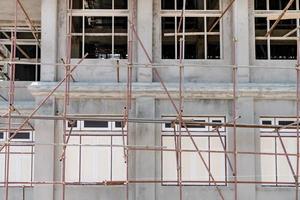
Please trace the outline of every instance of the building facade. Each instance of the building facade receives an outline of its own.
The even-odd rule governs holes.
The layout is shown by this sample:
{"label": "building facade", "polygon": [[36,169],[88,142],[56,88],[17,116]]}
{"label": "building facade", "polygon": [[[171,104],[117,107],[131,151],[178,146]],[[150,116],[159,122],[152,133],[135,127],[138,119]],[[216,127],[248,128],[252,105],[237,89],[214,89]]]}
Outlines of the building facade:
{"label": "building facade", "polygon": [[[123,118],[127,94],[127,63],[132,64],[132,96],[129,119],[175,119],[177,114],[160,81],[164,83],[175,105],[179,106],[180,68],[183,64],[183,113],[184,119],[210,123],[232,122],[238,115],[237,123],[246,124],[287,125],[295,122],[297,112],[296,91],[297,39],[299,35],[299,19],[282,20],[269,35],[265,37],[274,23],[268,16],[279,15],[289,2],[288,0],[236,0],[223,17],[222,12],[230,5],[231,0],[187,0],[183,19],[181,23],[183,0],[137,0],[133,2],[125,0],[75,0],[71,3],[55,0],[41,0],[41,33],[40,56],[36,50],[31,57],[42,65],[34,67],[27,73],[36,75],[25,80],[16,81],[15,106],[24,115],[28,115],[52,90],[65,76],[64,62],[68,61],[68,53],[73,66],[81,62],[71,75],[75,81],[71,81],[68,114],[79,118],[75,121],[49,120],[40,119],[30,120],[34,129],[23,130],[11,140],[27,145],[12,146],[10,181],[16,183],[9,186],[9,199],[42,199],[46,200],[63,199],[62,177],[65,177],[65,199],[79,200],[86,199],[124,199],[151,200],[180,199],[177,169],[181,165],[183,199],[219,199],[218,187],[225,199],[234,199],[235,187],[232,166],[234,159],[232,152],[226,156],[222,151],[234,152],[234,128],[205,126],[188,127],[195,144],[190,140],[189,133],[178,125],[167,123],[129,123],[124,126],[120,120],[113,120],[113,116]],[[297,134],[295,130],[281,129],[282,141],[271,129],[247,128],[237,128],[236,148],[237,152],[237,199],[250,200],[279,199],[295,199],[296,192],[293,171],[296,172]],[[64,83],[36,113],[40,116],[60,116],[64,115]],[[175,149],[179,141],[183,151],[180,165],[176,161],[176,153],[172,151],[160,151],[156,149]],[[4,182],[5,173],[4,152],[0,158],[0,182]],[[299,14],[300,0],[295,0],[287,14]],[[68,138],[69,145],[65,153],[65,167],[61,161],[64,138]],[[3,78],[0,95],[7,96],[9,81]],[[233,108],[233,81],[237,81],[236,114]],[[95,115],[110,119],[101,121],[84,119]],[[184,55],[180,55],[180,38],[184,38]],[[3,101],[1,105],[1,114],[7,112],[7,102]],[[9,135],[4,128],[0,140],[4,141]],[[0,199],[4,199],[5,189],[3,183],[0,192]],[[283,147],[285,145],[292,168],[288,164]],[[196,151],[195,145],[202,151],[203,162]],[[237,66],[236,77],[232,67]],[[124,150],[123,145],[134,148]],[[27,72],[21,71],[20,78]],[[179,140],[178,131],[183,133]],[[1,122],[6,122],[6,118],[1,118]],[[128,179],[133,182],[126,185]]]}

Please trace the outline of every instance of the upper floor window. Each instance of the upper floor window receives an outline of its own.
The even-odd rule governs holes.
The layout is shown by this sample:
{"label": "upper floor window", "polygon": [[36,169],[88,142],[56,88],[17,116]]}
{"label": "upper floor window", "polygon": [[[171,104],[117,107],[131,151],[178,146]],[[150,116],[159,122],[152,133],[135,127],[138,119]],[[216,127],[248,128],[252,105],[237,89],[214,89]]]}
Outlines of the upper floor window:
{"label": "upper floor window", "polygon": [[[72,13],[72,45],[71,58],[82,58],[87,52],[88,54],[87,58],[98,59],[109,59],[113,58],[120,59],[126,59],[127,56],[128,17],[127,0],[107,0],[103,1],[97,0],[74,0],[73,5],[73,9],[82,9],[77,12]],[[112,11],[104,13],[100,12],[95,13],[92,9],[108,9]]]}
{"label": "upper floor window", "polygon": [[[180,38],[185,38],[185,50],[184,59],[220,59],[221,56],[220,51],[220,35],[221,29],[219,22],[216,26],[212,27],[221,15],[220,6],[220,0],[194,0],[186,1],[186,6],[185,17],[178,32],[179,27],[181,12],[183,5],[183,0],[161,0],[161,7],[161,55],[162,59],[179,59],[180,55],[180,45],[179,47]],[[184,22],[186,30],[182,31]],[[200,11],[195,14],[194,10]]]}
{"label": "upper floor window", "polygon": [[[295,180],[293,174],[289,165],[289,162],[284,154],[284,146],[286,150],[294,172],[296,172],[296,168],[297,156],[296,158],[297,150],[297,133],[296,129],[291,129],[285,128],[279,130],[280,136],[279,138],[278,135],[274,130],[261,128],[260,130],[261,134],[260,136],[261,158],[261,178],[262,182],[271,182],[264,185],[281,186],[291,186],[295,185]],[[291,118],[268,117],[266,118],[261,118],[259,122],[263,125],[278,125],[285,126],[293,124],[295,127],[296,118]]]}
{"label": "upper floor window", "polygon": [[128,4],[127,0],[73,0],[73,3],[72,8],[75,9],[128,9]]}
{"label": "upper floor window", "polygon": [[[17,34],[16,49],[16,55],[15,59],[19,62],[26,62],[39,63],[41,54],[40,47],[37,42],[30,30],[22,29],[18,28]],[[40,81],[40,64],[15,64],[15,81]],[[5,61],[9,61],[11,56],[11,33],[13,30],[13,28],[7,28],[0,31],[0,59]],[[0,64],[0,80],[9,80],[9,74],[10,66],[7,64]],[[34,33],[38,39],[41,39],[39,31],[38,33]]]}
{"label": "upper floor window", "polygon": [[[181,146],[182,153],[181,154],[182,177],[183,185],[214,185],[204,164],[197,153],[191,139],[183,126],[181,129],[181,141],[179,134],[179,124],[164,123],[162,124],[161,145],[169,149],[175,150],[177,146]],[[225,185],[227,179],[226,177],[227,171],[226,163],[223,146],[224,144],[226,149],[226,130],[224,127],[219,129],[221,137],[218,136],[214,127],[201,125],[197,126],[193,125],[194,126],[188,126],[188,129],[191,134],[193,139],[201,152],[207,166],[209,166],[212,175],[216,181],[219,181],[218,185]],[[162,185],[177,185],[177,159],[176,151],[163,151],[162,154],[161,164],[162,174],[162,180],[167,182]],[[225,123],[225,117],[194,117],[192,118],[184,118],[187,120],[191,120],[196,122]]]}
{"label": "upper floor window", "polygon": [[[127,145],[127,127],[123,125],[122,121],[86,121],[73,121],[67,123],[67,130],[70,130],[73,126],[66,152],[66,180],[73,182],[88,182],[117,181],[126,181],[126,166],[124,158],[124,149],[123,144]],[[69,135],[69,131],[67,131],[67,138]]]}
{"label": "upper floor window", "polygon": [[[288,5],[289,0],[254,0],[255,18],[254,22],[255,24],[255,49],[256,59],[275,60],[291,60],[296,59],[297,53],[297,28],[299,25],[299,19],[281,19],[279,23],[275,27],[267,37],[265,36],[270,30],[276,20],[271,20],[267,17],[271,15],[279,16],[284,8]],[[292,13],[299,12],[299,0],[294,0],[294,3],[290,7],[286,14]]]}

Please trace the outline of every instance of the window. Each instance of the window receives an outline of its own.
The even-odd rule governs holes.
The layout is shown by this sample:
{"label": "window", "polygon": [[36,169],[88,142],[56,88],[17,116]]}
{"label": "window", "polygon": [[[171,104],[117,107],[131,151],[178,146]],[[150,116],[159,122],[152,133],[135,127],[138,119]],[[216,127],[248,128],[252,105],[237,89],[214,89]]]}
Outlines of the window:
{"label": "window", "polygon": [[[128,15],[127,0],[73,0],[73,9],[81,9],[77,12],[72,14],[72,49],[71,54],[72,58],[82,58],[87,52],[88,54],[87,58],[94,59],[109,59],[113,58],[118,59],[127,59],[127,46],[128,24]],[[101,11],[97,12],[92,11],[95,9],[108,9],[112,12],[104,12],[108,14],[103,14]]]}
{"label": "window", "polygon": [[[21,131],[11,140],[10,151],[10,160],[9,166],[10,164],[9,177],[9,182],[17,182],[9,185],[11,186],[31,186],[33,185],[27,182],[33,182],[33,170],[34,148],[34,131]],[[0,153],[0,172],[4,172],[5,162],[5,150]],[[0,141],[4,141],[5,137],[10,137],[13,133],[8,134],[7,132],[0,132]],[[0,174],[0,182],[4,182],[4,173],[1,173]],[[1,187],[5,184],[0,184]]]}
{"label": "window", "polygon": [[[119,181],[126,180],[126,165],[124,159],[124,151],[123,142],[122,127],[118,127],[123,122],[97,121],[78,121],[79,127],[72,131],[66,152],[66,180],[72,182],[88,182],[92,183],[106,181]],[[124,135],[125,144],[127,144],[127,130],[125,125],[124,129],[125,137]]]}
{"label": "window", "polygon": [[[224,151],[222,141],[226,146],[226,131],[224,127],[219,130],[222,138],[221,142],[220,138],[212,127],[202,126],[197,127],[193,126],[188,128],[199,149],[204,152],[201,153],[210,169],[213,176],[216,181],[221,181],[220,185],[225,185],[227,169],[226,168],[225,154],[220,151]],[[182,158],[182,180],[184,185],[215,185],[211,182],[211,179],[204,165],[196,151],[191,139],[183,127],[181,130],[182,138],[181,136]],[[177,176],[176,151],[163,151],[161,160],[162,178],[163,181],[175,181],[173,182],[163,183],[163,185],[176,185]],[[170,128],[171,124],[169,123],[162,124],[162,130],[161,145],[169,149],[175,149],[175,138],[178,142],[179,134],[179,128],[177,123],[175,126],[176,134],[174,139],[174,128]],[[195,118],[184,118],[191,120],[207,122],[218,121],[217,123],[225,123],[225,117],[197,117]]]}
{"label": "window", "polygon": [[[221,56],[220,51],[220,26],[219,22],[211,31],[213,24],[217,21],[221,14],[220,7],[220,0],[192,0],[186,2],[186,9],[184,22],[185,24],[185,53],[184,55],[185,59],[220,59]],[[179,12],[182,8],[183,1],[177,0],[161,0],[161,7],[161,45],[162,59],[179,59],[180,55],[180,51],[179,40],[183,37],[182,28],[182,23],[181,26],[181,30],[177,33],[180,21],[180,17],[181,13]],[[195,14],[194,10],[200,11]]]}
{"label": "window", "polygon": [[[271,129],[260,129],[261,134],[260,138],[261,142],[261,153],[272,153],[275,155],[271,155],[261,154],[261,178],[263,182],[275,182],[273,183],[264,185],[279,186],[293,186],[295,181],[291,171],[286,157],[284,154],[284,151],[280,139],[275,131]],[[295,129],[280,129],[280,135],[288,154],[297,154],[297,135]],[[285,118],[270,117],[266,118],[260,118],[261,124],[268,125],[280,125],[284,126],[295,123],[296,119],[294,118]],[[290,155],[289,156],[294,171],[296,171],[296,156]]]}
{"label": "window", "polygon": [[[21,30],[17,32],[16,61],[23,62],[27,62],[38,63],[40,59],[40,48],[36,40],[32,34],[29,30]],[[36,64],[37,65],[21,64],[15,64],[15,81],[40,81],[40,65]],[[0,52],[3,57],[5,61],[9,61],[11,52],[11,31],[13,30],[8,29],[6,30],[0,31]],[[6,63],[6,65],[0,66],[0,79],[9,80],[9,67]],[[40,39],[40,32],[36,33],[36,37]]]}
{"label": "window", "polygon": [[[267,17],[271,14],[276,14],[280,15],[282,11],[286,6],[290,0],[254,0],[255,16],[255,49],[256,59],[261,60],[261,59],[268,60],[292,60],[296,59],[297,51],[297,33],[296,29],[299,25],[299,20],[293,19],[282,19],[276,26],[268,37],[265,36],[275,22],[277,20],[269,20]],[[299,0],[295,0],[294,2],[287,12],[288,13],[295,13],[296,10],[299,11]]]}

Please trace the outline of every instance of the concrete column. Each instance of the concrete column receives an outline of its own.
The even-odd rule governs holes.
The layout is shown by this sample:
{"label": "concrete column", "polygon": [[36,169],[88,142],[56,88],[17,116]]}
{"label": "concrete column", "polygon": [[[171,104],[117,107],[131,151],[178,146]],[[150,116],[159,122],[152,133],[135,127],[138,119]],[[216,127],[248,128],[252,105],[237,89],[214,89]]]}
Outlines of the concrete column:
{"label": "concrete column", "polygon": [[[42,32],[41,39],[41,62],[44,63],[56,63],[57,61],[57,0],[42,0],[41,5],[41,34]],[[50,65],[42,65],[41,68],[41,81],[54,81],[56,78],[56,66]]]}
{"label": "concrete column", "polygon": [[[136,151],[135,153],[136,157],[135,161],[136,171],[136,180],[146,179],[153,180],[155,179],[155,151]],[[136,126],[136,138],[135,136],[136,145],[142,145],[155,146],[155,125],[150,123],[144,124],[138,123]],[[141,97],[136,99],[136,118],[155,118],[155,99],[150,97]],[[135,200],[155,200],[155,184],[137,184],[135,190]]]}
{"label": "concrete column", "polygon": [[[151,59],[152,59],[152,47],[153,35],[152,37],[153,31],[153,0],[137,0],[137,32],[145,48]],[[138,68],[138,75],[137,77],[139,82],[152,82],[152,69]],[[138,57],[137,59],[138,63],[149,63],[149,61],[140,44],[138,44],[137,47],[137,53]]]}
{"label": "concrete column", "polygon": [[[256,171],[255,159],[255,155],[239,155],[237,158],[237,172],[238,180],[245,181],[255,181]],[[250,128],[251,129],[237,129],[237,151],[241,151],[254,152],[255,150],[255,130]],[[254,102],[253,98],[244,97],[238,99],[237,107],[238,107],[237,113],[242,116],[238,121],[239,123],[243,123],[254,124]],[[249,200],[256,200],[256,188],[255,184],[238,184],[238,199]]]}
{"label": "concrete column", "polygon": [[[233,6],[233,28],[234,34],[233,32],[234,37],[237,41],[236,46],[236,63],[238,66],[241,65],[249,66],[249,9],[250,11],[249,6],[248,0],[236,0]],[[243,68],[238,70],[238,78],[239,82],[249,82],[250,78],[249,69],[247,68]]]}
{"label": "concrete column", "polygon": [[[37,145],[40,144],[48,144],[54,143],[54,135],[55,131],[54,126],[54,121],[50,120],[49,121],[41,120],[35,120],[35,140],[37,144],[35,147],[34,168],[34,181],[48,181],[50,182],[54,180],[54,145]],[[39,199],[48,200],[53,200],[53,192],[54,185],[36,185],[34,188],[34,200],[41,200]],[[43,115],[54,115],[54,100],[48,100],[46,104],[41,108],[38,114]],[[36,102],[40,102],[42,98],[36,98]]]}

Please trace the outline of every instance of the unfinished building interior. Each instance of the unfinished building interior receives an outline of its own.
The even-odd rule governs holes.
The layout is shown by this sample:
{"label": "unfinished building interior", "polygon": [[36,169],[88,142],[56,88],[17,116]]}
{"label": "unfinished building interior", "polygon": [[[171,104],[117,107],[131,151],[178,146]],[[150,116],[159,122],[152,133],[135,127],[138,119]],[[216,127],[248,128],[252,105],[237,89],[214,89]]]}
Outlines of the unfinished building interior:
{"label": "unfinished building interior", "polygon": [[192,200],[196,199],[221,200],[299,200],[300,138],[300,0],[0,0],[0,200]]}

